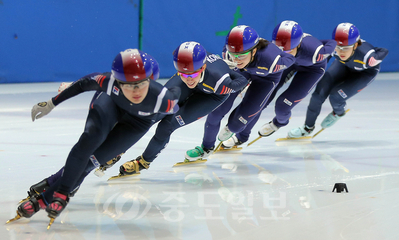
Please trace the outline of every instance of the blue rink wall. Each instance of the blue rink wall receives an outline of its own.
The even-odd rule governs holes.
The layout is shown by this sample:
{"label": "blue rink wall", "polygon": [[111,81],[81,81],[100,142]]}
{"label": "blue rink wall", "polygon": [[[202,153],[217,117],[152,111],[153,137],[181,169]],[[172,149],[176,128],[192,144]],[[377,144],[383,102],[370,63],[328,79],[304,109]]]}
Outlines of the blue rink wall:
{"label": "blue rink wall", "polygon": [[390,52],[381,67],[381,72],[399,72],[399,66],[399,0],[374,1],[370,0],[333,1],[319,0],[288,0],[284,1],[258,0],[251,1],[225,0],[214,1],[206,0],[197,1],[177,0],[172,1],[150,0],[102,0],[87,0],[83,1],[71,0],[0,0],[0,83],[72,81],[92,72],[103,72],[110,71],[112,60],[118,52],[128,48],[139,48],[155,57],[160,65],[162,78],[168,78],[175,73],[172,61],[172,52],[181,43],[187,41],[199,41],[209,52],[220,53],[227,33],[233,26],[243,24],[250,25],[264,38],[270,40],[272,31],[276,24],[284,20],[296,20],[305,32],[309,33],[320,39],[331,38],[332,29],[341,22],[351,22],[359,28],[362,38],[376,46],[388,48]]}

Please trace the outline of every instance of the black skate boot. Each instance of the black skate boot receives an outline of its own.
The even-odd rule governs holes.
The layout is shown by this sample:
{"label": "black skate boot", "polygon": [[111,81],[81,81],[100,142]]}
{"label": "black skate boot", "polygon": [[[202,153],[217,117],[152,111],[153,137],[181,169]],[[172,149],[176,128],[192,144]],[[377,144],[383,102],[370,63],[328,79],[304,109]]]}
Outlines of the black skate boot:
{"label": "black skate boot", "polygon": [[121,153],[114,158],[110,160],[103,165],[99,165],[101,166],[95,170],[94,174],[99,177],[101,177],[103,176],[105,171],[110,168],[118,162],[121,158],[121,156],[125,153]]}
{"label": "black skate boot", "polygon": [[29,191],[27,192],[29,196],[19,202],[20,203],[24,202],[35,196],[38,196],[43,192],[50,187],[48,183],[47,178],[31,186]]}
{"label": "black skate boot", "polygon": [[53,201],[47,206],[46,211],[48,214],[49,219],[50,217],[50,222],[47,228],[48,229],[50,228],[56,217],[58,217],[65,208],[69,201],[69,196],[66,194],[58,192],[54,192],[53,199]]}
{"label": "black skate boot", "polygon": [[27,200],[23,202],[18,206],[17,211],[17,216],[14,218],[7,221],[6,223],[9,223],[14,221],[17,220],[22,217],[26,218],[30,218],[31,217],[40,210],[46,208],[46,206],[41,195],[36,195],[31,197]]}

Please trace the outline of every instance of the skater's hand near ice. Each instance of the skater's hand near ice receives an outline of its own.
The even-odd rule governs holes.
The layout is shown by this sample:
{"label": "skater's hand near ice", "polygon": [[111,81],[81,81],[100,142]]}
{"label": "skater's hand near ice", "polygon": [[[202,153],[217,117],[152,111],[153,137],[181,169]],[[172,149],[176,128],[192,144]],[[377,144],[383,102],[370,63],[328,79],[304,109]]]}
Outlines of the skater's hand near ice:
{"label": "skater's hand near ice", "polygon": [[32,122],[36,120],[34,119],[38,119],[48,114],[54,107],[54,105],[51,99],[49,101],[45,102],[41,102],[37,104],[34,105],[31,111]]}

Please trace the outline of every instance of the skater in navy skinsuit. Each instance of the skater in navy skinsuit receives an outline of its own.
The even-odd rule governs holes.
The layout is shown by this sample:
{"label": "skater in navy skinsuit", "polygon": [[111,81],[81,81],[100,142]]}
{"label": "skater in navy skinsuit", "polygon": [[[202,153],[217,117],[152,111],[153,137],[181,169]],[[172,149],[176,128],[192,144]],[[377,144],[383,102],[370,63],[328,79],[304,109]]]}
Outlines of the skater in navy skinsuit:
{"label": "skater in navy skinsuit", "polygon": [[[304,99],[313,89],[324,74],[327,63],[327,58],[333,53],[336,43],[334,40],[319,40],[311,35],[303,32],[299,24],[294,21],[284,21],[276,26],[272,34],[272,41],[284,51],[295,57],[295,63],[290,67],[284,70],[280,81],[278,85],[274,90],[272,94],[264,108],[266,108],[274,98],[278,90],[293,77],[291,82],[285,91],[276,99],[275,108],[275,117],[268,123],[262,126],[258,133],[262,137],[270,136],[281,127],[288,125],[292,109]],[[241,132],[237,133],[231,138],[223,143],[223,147],[228,148],[239,145],[247,141],[252,129],[258,120],[260,115],[257,115],[255,119]]]}
{"label": "skater in navy skinsuit", "polygon": [[80,138],[70,152],[63,169],[53,176],[51,185],[47,187],[46,192],[39,194],[33,194],[30,198],[19,205],[17,212],[17,217],[30,217],[40,210],[46,208],[49,217],[53,219],[59,215],[65,208],[69,200],[69,193],[79,185],[87,174],[97,165],[103,164],[119,154],[124,152],[137,142],[149,129],[154,123],[167,115],[172,114],[178,110],[177,102],[181,90],[177,88],[169,89],[150,79],[154,77],[155,70],[153,66],[158,66],[155,60],[149,55],[136,49],[129,49],[116,55],[112,65],[112,72],[90,74],[76,81],[59,94],[48,101],[37,104],[32,109],[32,121],[46,115],[56,106],[62,102],[85,91],[96,91],[91,103],[84,131]]}
{"label": "skater in navy skinsuit", "polygon": [[[249,26],[241,25],[233,28],[226,37],[225,51],[224,56],[232,60],[232,65],[236,65],[235,71],[243,75],[251,82],[242,101],[233,111],[229,116],[228,123],[221,131],[218,136],[219,141],[224,141],[228,139],[235,133],[243,131],[257,116],[265,106],[272,93],[279,83],[283,70],[291,66],[295,60],[293,56],[280,50],[275,44],[271,43],[264,39],[260,38],[256,31]],[[186,158],[190,160],[194,160],[206,157],[209,155],[214,147],[221,120],[230,110],[236,98],[240,92],[232,94],[220,107],[208,115],[205,125],[205,130],[202,145],[186,152]]]}
{"label": "skater in navy skinsuit", "polygon": [[249,83],[246,78],[230,69],[228,65],[218,55],[207,53],[202,45],[196,42],[186,42],[177,47],[173,54],[173,61],[177,72],[165,85],[166,87],[173,86],[178,86],[181,90],[181,94],[179,100],[179,110],[173,115],[167,116],[160,121],[157,127],[155,134],[141,156],[137,157],[137,159],[126,162],[120,168],[120,176],[131,175],[139,172],[143,167],[140,162],[144,159],[148,164],[152,162],[165,147],[170,139],[170,135],[177,129],[187,125],[207,115],[220,105],[232,94],[244,88]]}
{"label": "skater in navy skinsuit", "polygon": [[[145,160],[141,156],[134,160],[128,162],[120,167],[121,175],[131,175],[143,169],[149,167],[149,163],[153,161],[157,155],[165,146],[168,142],[171,134],[175,129],[188,124],[207,114],[222,103],[231,92],[242,89],[249,82],[242,76],[229,69],[228,65],[218,56],[213,54],[207,54],[205,50],[199,43],[193,42],[187,42],[180,45],[174,53],[174,63],[178,73],[171,78],[164,86],[168,88],[179,88],[181,91],[180,97],[177,101],[180,106],[180,110],[175,115],[170,115],[160,123],[157,131],[143,155]],[[63,171],[63,167],[55,174],[32,186],[28,193],[30,197],[45,190],[45,195],[53,196],[46,190],[58,181]],[[106,162],[100,163],[103,170],[112,167],[120,158],[120,153],[114,158]],[[89,164],[82,178],[77,183],[72,191],[73,196],[85,176],[96,166],[93,164]],[[157,72],[157,77],[159,76],[159,72]],[[189,71],[189,74],[184,73]],[[69,83],[63,85],[69,85]]]}
{"label": "skater in navy skinsuit", "polygon": [[330,127],[345,115],[345,109],[347,100],[354,96],[370,84],[376,77],[380,70],[380,64],[387,55],[389,50],[383,48],[375,47],[361,38],[359,32],[356,26],[350,23],[340,23],[333,31],[332,37],[337,43],[334,54],[335,59],[324,75],[317,85],[308,106],[305,123],[303,126],[293,129],[288,133],[288,137],[295,138],[309,135],[314,130],[316,120],[321,110],[322,105],[328,97],[333,110],[322,122],[321,125],[322,129]]}

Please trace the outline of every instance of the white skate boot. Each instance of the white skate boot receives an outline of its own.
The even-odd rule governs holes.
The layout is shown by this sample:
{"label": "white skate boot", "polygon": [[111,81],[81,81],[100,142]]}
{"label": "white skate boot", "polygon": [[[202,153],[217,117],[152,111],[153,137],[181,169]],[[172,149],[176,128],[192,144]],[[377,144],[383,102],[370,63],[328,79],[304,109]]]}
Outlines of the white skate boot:
{"label": "white skate boot", "polygon": [[265,137],[269,136],[275,132],[280,128],[276,126],[273,122],[274,121],[270,121],[269,123],[263,125],[259,131],[258,132],[259,135],[263,137]]}
{"label": "white skate boot", "polygon": [[224,140],[221,146],[221,149],[226,149],[237,148],[237,146],[238,146],[244,143],[245,142],[243,142],[239,140],[238,139],[234,134],[232,137],[225,141]]}
{"label": "white skate boot", "polygon": [[232,137],[234,133],[229,130],[228,126],[225,126],[220,132],[218,136],[218,140],[222,142],[223,141],[225,141]]}
{"label": "white skate boot", "polygon": [[293,129],[289,132],[288,133],[288,138],[298,138],[307,136],[311,134],[315,128],[313,125],[313,127],[309,127],[305,125],[302,126],[294,129]]}
{"label": "white skate boot", "polygon": [[337,115],[333,112],[331,112],[331,113],[327,115],[325,119],[322,121],[321,126],[322,128],[326,128],[330,127],[336,123],[339,119],[345,115],[345,112],[343,115],[339,116]]}

